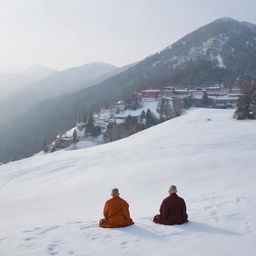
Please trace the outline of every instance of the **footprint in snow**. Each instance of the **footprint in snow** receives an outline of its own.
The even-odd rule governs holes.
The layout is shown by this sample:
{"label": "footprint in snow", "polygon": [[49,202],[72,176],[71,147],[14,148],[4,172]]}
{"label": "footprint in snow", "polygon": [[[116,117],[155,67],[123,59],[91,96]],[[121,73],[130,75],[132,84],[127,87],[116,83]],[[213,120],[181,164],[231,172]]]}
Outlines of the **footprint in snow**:
{"label": "footprint in snow", "polygon": [[35,238],[33,237],[28,237],[23,240],[25,241],[29,241]]}
{"label": "footprint in snow", "polygon": [[216,222],[219,222],[220,220],[219,215],[218,217],[217,211],[211,211],[210,213],[209,211],[210,218]]}
{"label": "footprint in snow", "polygon": [[54,256],[52,255],[58,255],[58,252],[56,250],[57,244],[55,243],[51,244],[50,243],[47,247],[47,249],[48,255]]}
{"label": "footprint in snow", "polygon": [[82,230],[83,230],[91,228],[98,228],[98,225],[94,223],[90,225],[82,225],[79,227],[81,231]]}
{"label": "footprint in snow", "polygon": [[60,227],[56,225],[57,226],[48,227],[50,228],[45,229],[38,233],[38,235],[42,235],[48,233],[48,232],[56,229]]}
{"label": "footprint in snow", "polygon": [[36,228],[29,230],[25,230],[21,232],[23,233],[28,233],[38,231],[42,229],[39,227],[35,227]]}
{"label": "footprint in snow", "polygon": [[229,220],[227,221],[236,221],[243,220],[243,216],[239,213],[233,213],[231,214],[225,215],[225,218]]}
{"label": "footprint in snow", "polygon": [[80,224],[84,222],[81,221],[70,221],[72,222],[67,222],[67,224],[71,225],[76,224]]}
{"label": "footprint in snow", "polygon": [[252,226],[251,223],[250,223],[246,221],[245,221],[243,225],[244,227],[244,231],[245,229],[246,233],[252,233],[256,234],[256,232]]}
{"label": "footprint in snow", "polygon": [[88,227],[85,225],[81,226],[80,225],[80,230],[84,230]]}

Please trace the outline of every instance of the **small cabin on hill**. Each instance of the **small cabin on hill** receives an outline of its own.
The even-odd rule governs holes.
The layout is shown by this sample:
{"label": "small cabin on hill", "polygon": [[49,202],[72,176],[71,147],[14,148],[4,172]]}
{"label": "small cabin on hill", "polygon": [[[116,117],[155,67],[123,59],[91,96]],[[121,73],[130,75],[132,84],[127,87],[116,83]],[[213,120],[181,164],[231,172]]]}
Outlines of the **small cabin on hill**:
{"label": "small cabin on hill", "polygon": [[187,97],[188,97],[188,89],[176,89],[174,92],[174,94],[175,96],[180,98],[181,99]]}
{"label": "small cabin on hill", "polygon": [[241,88],[231,88],[229,94],[230,95],[235,96],[233,97],[238,97],[242,95],[242,91]]}
{"label": "small cabin on hill", "polygon": [[124,101],[120,100],[118,101],[114,104],[114,107],[117,113],[118,113],[125,110],[126,109],[126,105]]}
{"label": "small cabin on hill", "polygon": [[171,86],[167,87],[164,87],[162,90],[162,96],[169,97],[173,96],[175,93],[175,87],[169,87]]}
{"label": "small cabin on hill", "polygon": [[220,87],[209,87],[205,89],[207,90],[206,91],[209,96],[223,96],[228,94],[229,93],[229,89],[224,88]]}

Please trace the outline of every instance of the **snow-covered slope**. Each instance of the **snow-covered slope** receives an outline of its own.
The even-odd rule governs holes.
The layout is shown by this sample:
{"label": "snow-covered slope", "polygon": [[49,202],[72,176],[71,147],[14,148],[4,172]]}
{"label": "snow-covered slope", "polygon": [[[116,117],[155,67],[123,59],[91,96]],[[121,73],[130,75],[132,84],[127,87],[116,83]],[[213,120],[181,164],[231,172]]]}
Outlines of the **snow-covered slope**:
{"label": "snow-covered slope", "polygon": [[[105,103],[112,104],[116,101],[121,100],[130,93],[144,89],[159,88],[167,86],[182,87],[194,87],[211,86],[223,84],[228,87],[235,84],[235,80],[245,73],[256,77],[256,25],[225,18],[217,20],[192,32],[165,49],[148,57],[125,70],[115,69],[95,80],[84,83],[75,83],[77,78],[81,78],[79,70],[87,67],[79,67],[71,72],[74,80],[70,79],[65,70],[44,80],[33,92],[25,92],[17,97],[13,98],[0,108],[0,120],[6,124],[0,128],[0,161],[7,162],[35,154],[40,151],[44,142],[56,136],[60,130],[70,129],[72,123],[76,122],[77,113],[89,113]],[[45,124],[52,127],[45,132]],[[62,97],[51,98],[60,94]],[[44,103],[39,101],[48,98]],[[19,133],[23,126],[23,134]],[[76,91],[78,87],[83,90]],[[10,141],[17,141],[11,144]]]}
{"label": "snow-covered slope", "polygon": [[[256,186],[256,142],[255,137],[256,121],[232,121],[232,110],[195,109],[182,116],[119,141],[86,149],[73,151],[64,151],[14,162],[0,167],[0,256],[16,256],[73,255],[77,256],[94,255],[153,255],[194,256],[255,255],[256,223]],[[118,187],[123,197],[129,201],[131,214],[137,225],[120,229],[99,229],[96,224],[102,216],[102,208],[113,187]],[[172,184],[177,184],[180,196],[186,199],[190,223],[177,226],[165,226],[153,224],[150,219],[157,213],[161,200],[167,195],[168,187]]]}

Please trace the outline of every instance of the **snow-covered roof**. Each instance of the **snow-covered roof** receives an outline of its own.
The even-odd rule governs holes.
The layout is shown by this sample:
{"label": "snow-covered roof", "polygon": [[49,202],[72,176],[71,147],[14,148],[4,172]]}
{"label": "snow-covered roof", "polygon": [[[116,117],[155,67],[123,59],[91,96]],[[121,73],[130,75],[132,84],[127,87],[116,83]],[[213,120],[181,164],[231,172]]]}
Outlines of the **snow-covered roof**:
{"label": "snow-covered roof", "polygon": [[178,89],[174,91],[177,92],[182,92],[187,93],[188,90],[184,89]]}
{"label": "snow-covered roof", "polygon": [[118,101],[114,104],[117,105],[124,105],[125,103],[125,102],[121,100],[119,101]]}
{"label": "snow-covered roof", "polygon": [[219,87],[207,87],[206,90],[209,90],[207,89],[212,90],[221,90],[223,88]]}
{"label": "snow-covered roof", "polygon": [[238,97],[230,95],[225,95],[221,96],[209,96],[207,97],[215,100],[228,100],[226,101],[233,100],[237,100],[238,98]]}
{"label": "snow-covered roof", "polygon": [[148,90],[143,90],[143,92],[161,92],[161,90],[155,89],[146,89]]}

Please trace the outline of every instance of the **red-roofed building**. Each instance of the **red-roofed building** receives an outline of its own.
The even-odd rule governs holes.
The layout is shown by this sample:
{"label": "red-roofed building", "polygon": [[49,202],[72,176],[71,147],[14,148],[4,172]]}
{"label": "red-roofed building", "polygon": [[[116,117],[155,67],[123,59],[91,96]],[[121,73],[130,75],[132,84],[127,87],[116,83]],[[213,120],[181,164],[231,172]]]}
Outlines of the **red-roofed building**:
{"label": "red-roofed building", "polygon": [[161,95],[161,90],[153,89],[149,89],[147,90],[143,90],[142,93],[142,99],[158,99]]}

